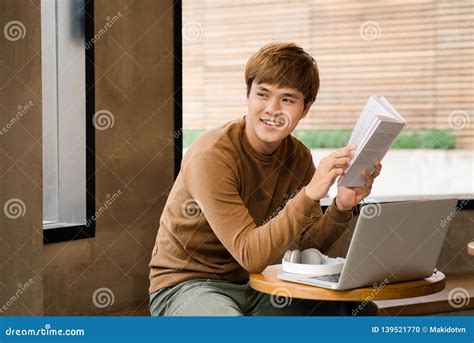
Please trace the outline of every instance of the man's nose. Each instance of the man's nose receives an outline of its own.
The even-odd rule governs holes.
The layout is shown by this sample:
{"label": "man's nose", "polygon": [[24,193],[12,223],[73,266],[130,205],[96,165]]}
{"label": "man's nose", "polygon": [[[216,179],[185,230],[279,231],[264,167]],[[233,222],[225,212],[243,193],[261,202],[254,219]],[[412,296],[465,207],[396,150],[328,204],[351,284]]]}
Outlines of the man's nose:
{"label": "man's nose", "polygon": [[272,115],[276,114],[276,112],[280,110],[280,104],[277,98],[272,100],[270,100],[266,108],[265,112],[270,115]]}

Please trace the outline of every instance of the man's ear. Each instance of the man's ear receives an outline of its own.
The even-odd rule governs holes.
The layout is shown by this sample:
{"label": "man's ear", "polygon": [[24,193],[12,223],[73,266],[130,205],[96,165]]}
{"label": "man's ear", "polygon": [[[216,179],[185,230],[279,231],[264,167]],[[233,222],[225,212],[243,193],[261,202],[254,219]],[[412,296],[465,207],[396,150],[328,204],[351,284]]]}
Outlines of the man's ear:
{"label": "man's ear", "polygon": [[[249,105],[249,101],[251,89],[249,90],[246,89],[246,100],[247,106]],[[252,84],[253,86],[253,81]]]}
{"label": "man's ear", "polygon": [[302,119],[306,116],[310,109],[313,103],[314,102],[308,102],[306,105],[305,109],[303,111],[300,119]]}

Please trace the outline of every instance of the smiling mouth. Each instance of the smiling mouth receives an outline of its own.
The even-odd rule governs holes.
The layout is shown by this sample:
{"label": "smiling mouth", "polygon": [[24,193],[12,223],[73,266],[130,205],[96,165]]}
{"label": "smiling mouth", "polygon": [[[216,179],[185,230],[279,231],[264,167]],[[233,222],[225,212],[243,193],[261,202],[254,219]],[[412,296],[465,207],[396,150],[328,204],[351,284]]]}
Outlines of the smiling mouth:
{"label": "smiling mouth", "polygon": [[260,119],[260,121],[267,125],[274,127],[282,127],[284,125],[284,121],[270,120],[264,119]]}

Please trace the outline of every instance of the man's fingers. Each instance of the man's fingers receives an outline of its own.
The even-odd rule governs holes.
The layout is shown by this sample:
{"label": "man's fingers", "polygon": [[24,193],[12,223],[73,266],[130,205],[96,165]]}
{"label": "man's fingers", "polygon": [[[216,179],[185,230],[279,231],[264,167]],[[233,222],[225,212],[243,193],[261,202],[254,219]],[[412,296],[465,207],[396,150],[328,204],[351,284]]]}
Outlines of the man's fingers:
{"label": "man's fingers", "polygon": [[338,176],[344,174],[344,169],[340,168],[333,168],[329,174],[330,178],[333,179]]}
{"label": "man's fingers", "polygon": [[364,169],[362,172],[362,175],[365,177],[366,181],[365,185],[363,186],[371,188],[374,181],[374,176],[369,173],[368,172],[368,171]]}
{"label": "man's fingers", "polygon": [[382,167],[381,163],[378,161],[377,161],[373,164],[375,165],[375,169],[372,175],[373,177],[374,178],[378,176],[380,174]]}
{"label": "man's fingers", "polygon": [[334,159],[332,165],[334,167],[343,168],[347,168],[349,165],[349,158],[336,158],[338,159]]}
{"label": "man's fingers", "polygon": [[339,149],[335,151],[331,154],[333,156],[331,157],[337,158],[346,157],[350,158],[352,157],[355,150],[355,145],[349,145],[341,149]]}

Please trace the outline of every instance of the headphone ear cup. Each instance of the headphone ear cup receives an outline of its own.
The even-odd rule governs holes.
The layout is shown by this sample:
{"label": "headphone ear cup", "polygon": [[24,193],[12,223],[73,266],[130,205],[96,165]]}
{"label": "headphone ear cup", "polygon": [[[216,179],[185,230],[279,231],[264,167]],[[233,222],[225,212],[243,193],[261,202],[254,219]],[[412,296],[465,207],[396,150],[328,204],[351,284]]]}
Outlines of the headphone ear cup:
{"label": "headphone ear cup", "polygon": [[301,261],[301,254],[299,250],[294,250],[291,252],[290,261],[292,263],[300,263]]}
{"label": "headphone ear cup", "polygon": [[291,255],[292,251],[291,250],[287,250],[284,255],[283,260],[287,262],[290,262],[291,260]]}
{"label": "headphone ear cup", "polygon": [[317,249],[313,248],[308,248],[310,249],[303,250],[301,253],[301,263],[306,264],[313,264],[317,265],[318,264],[322,264],[323,262],[322,254]]}

